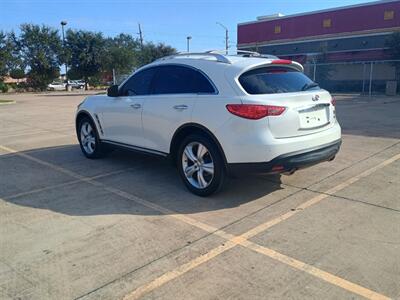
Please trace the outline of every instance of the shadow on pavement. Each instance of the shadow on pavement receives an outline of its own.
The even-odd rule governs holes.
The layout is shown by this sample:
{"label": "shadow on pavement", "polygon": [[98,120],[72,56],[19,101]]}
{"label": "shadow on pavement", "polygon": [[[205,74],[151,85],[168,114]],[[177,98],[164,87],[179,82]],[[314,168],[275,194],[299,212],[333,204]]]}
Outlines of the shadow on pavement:
{"label": "shadow on pavement", "polygon": [[[233,178],[229,179],[220,193],[207,198],[202,198],[194,195],[187,191],[178,174],[176,169],[169,160],[126,151],[116,150],[104,159],[91,160],[84,158],[77,144],[56,147],[31,150],[24,153],[34,157],[53,164],[75,173],[89,177],[124,169],[129,169],[124,172],[103,177],[95,180],[107,186],[120,190],[175,212],[188,214],[202,212],[221,210],[241,206],[281,189],[279,175],[247,175],[240,178]],[[13,175],[0,178],[0,196],[3,200],[17,205],[52,211],[68,215],[79,216],[121,214],[160,215],[157,211],[143,206],[133,201],[114,194],[101,187],[82,182],[16,197],[12,195],[67,182],[76,179],[72,177],[17,155],[6,155],[0,156],[0,167],[2,175],[8,173]],[[277,201],[277,197],[270,197],[267,204]],[[88,170],[91,175],[87,175]]]}

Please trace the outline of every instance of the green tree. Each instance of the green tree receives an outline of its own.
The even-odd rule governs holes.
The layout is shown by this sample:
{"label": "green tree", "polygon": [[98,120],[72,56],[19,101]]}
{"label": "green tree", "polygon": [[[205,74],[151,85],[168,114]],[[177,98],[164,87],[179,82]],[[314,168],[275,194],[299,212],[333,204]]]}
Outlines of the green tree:
{"label": "green tree", "polygon": [[61,39],[60,38],[57,30],[44,25],[23,24],[20,28],[21,32],[18,44],[22,59],[29,69],[28,74],[28,82],[33,87],[41,90],[45,90],[48,84],[53,80],[59,76],[60,56],[62,49]]}
{"label": "green tree", "polygon": [[177,53],[176,49],[170,46],[163,44],[164,43],[155,44],[151,42],[147,42],[149,43],[144,44],[141,50],[138,54],[138,60],[139,66],[141,66],[150,63],[159,58]]}
{"label": "green tree", "polygon": [[66,46],[70,55],[69,62],[71,73],[76,77],[83,78],[85,82],[85,88],[87,91],[87,84],[90,77],[94,77],[100,74],[102,67],[102,60],[105,50],[105,40],[102,34],[93,32],[78,30],[80,31],[68,30],[66,37]]}
{"label": "green tree", "polygon": [[[396,60],[400,60],[400,32],[394,32],[386,41],[386,46],[390,49],[388,50],[392,58]],[[400,62],[394,62],[393,65],[395,66],[396,70],[396,78],[400,85]]]}
{"label": "green tree", "polygon": [[10,47],[8,38],[6,34],[2,31],[0,31],[0,81],[2,81],[5,75],[6,76],[9,72],[9,65],[8,63],[11,59],[11,49]]}
{"label": "green tree", "polygon": [[103,66],[103,71],[111,73],[113,69],[119,74],[124,74],[132,72],[133,69],[138,66],[138,54],[140,50],[140,45],[139,41],[130,35],[121,33],[117,36],[113,38],[107,38],[105,42],[105,50],[103,54],[102,60]]}
{"label": "green tree", "polygon": [[25,77],[26,63],[23,58],[21,51],[21,45],[19,37],[16,36],[14,32],[12,32],[7,35],[7,38],[8,44],[11,50],[10,49],[11,56],[8,62],[8,65],[9,73],[12,78],[19,79]]}
{"label": "green tree", "polygon": [[22,69],[17,68],[15,69],[10,70],[10,77],[12,77],[14,79],[21,79],[25,77],[25,71]]}

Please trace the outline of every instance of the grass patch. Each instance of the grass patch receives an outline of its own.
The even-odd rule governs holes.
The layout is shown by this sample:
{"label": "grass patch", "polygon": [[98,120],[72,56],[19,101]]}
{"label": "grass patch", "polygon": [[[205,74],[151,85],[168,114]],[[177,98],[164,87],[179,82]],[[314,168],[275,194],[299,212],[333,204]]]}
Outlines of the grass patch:
{"label": "grass patch", "polygon": [[0,99],[0,105],[3,104],[11,104],[16,102],[13,100],[8,100]]}

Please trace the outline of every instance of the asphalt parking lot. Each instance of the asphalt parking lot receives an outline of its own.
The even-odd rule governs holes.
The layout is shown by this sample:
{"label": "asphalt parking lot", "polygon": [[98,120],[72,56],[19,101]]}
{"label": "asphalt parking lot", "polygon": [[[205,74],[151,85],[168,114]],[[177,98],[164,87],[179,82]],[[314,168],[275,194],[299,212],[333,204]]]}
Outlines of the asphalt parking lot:
{"label": "asphalt parking lot", "polygon": [[75,137],[74,120],[75,108],[85,95],[61,93],[9,95],[17,104],[0,105],[0,299],[7,299],[305,299],[371,299],[400,298],[400,98],[337,96],[337,111],[343,130],[343,146],[335,160],[296,172],[291,176],[275,176],[257,175],[231,179],[222,193],[209,198],[199,198],[186,191],[175,170],[168,161],[117,150],[105,159],[88,161],[81,153]]}

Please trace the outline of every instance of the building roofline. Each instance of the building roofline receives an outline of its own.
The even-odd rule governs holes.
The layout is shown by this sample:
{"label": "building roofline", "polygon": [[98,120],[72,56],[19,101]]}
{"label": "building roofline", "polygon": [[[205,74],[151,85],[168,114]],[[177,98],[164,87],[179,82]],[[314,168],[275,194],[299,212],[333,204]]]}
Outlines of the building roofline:
{"label": "building roofline", "polygon": [[332,8],[320,10],[295,14],[282,16],[283,17],[278,17],[273,19],[248,21],[246,22],[238,23],[237,26],[252,24],[269,22],[273,21],[282,20],[295,17],[310,15],[329,12],[342,10],[361,7],[370,6],[381,4],[385,4],[395,2],[400,2],[400,0],[379,0],[381,1],[376,1],[358,4],[353,5],[343,6]]}

